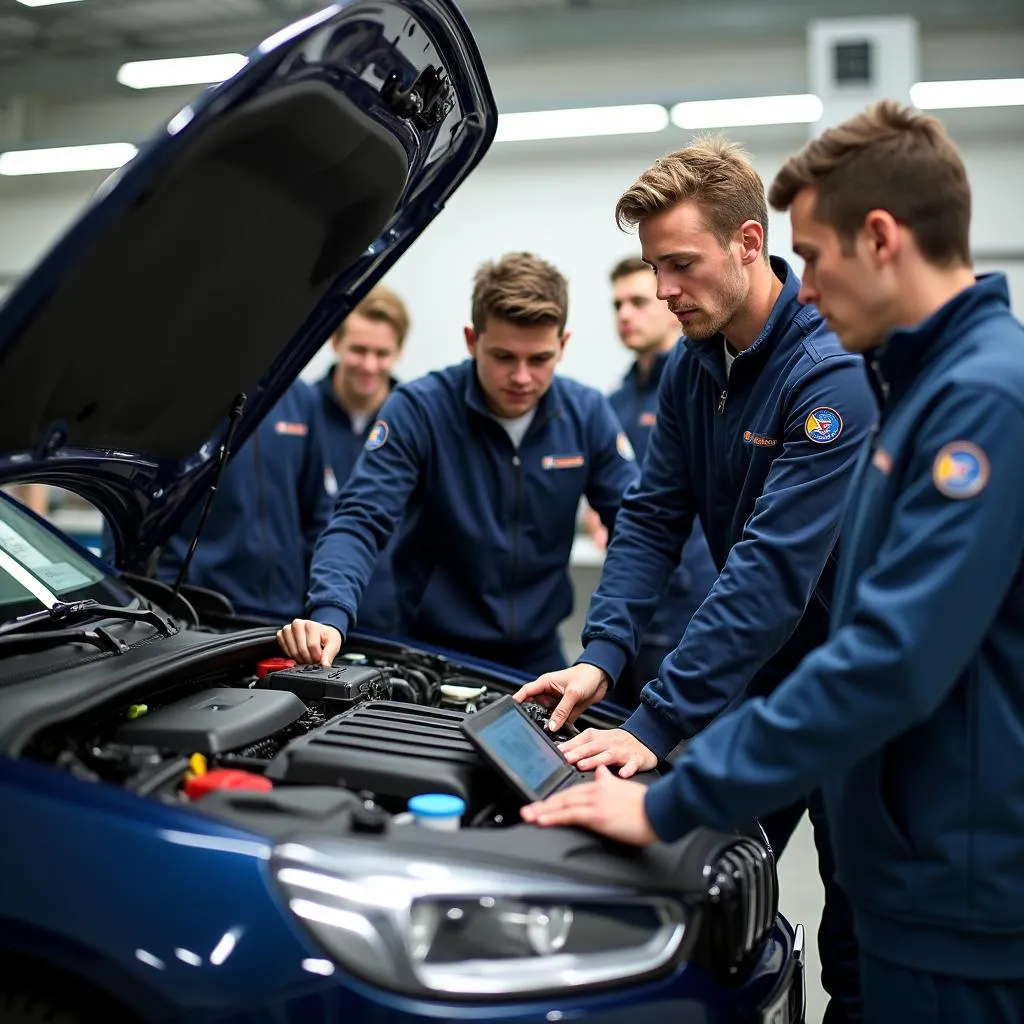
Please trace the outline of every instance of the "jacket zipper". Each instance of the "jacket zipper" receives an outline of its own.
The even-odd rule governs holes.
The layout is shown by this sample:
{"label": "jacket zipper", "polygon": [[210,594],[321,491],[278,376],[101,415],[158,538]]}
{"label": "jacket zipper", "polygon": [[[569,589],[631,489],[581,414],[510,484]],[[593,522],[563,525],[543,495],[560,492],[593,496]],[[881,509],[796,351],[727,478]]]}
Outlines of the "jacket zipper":
{"label": "jacket zipper", "polygon": [[723,389],[720,394],[717,409],[717,414],[722,415],[724,414],[728,391],[727,389]]}
{"label": "jacket zipper", "polygon": [[509,641],[514,640],[516,632],[515,607],[515,586],[518,558],[518,528],[520,516],[521,488],[521,471],[522,461],[517,451],[512,458],[512,464],[514,471],[514,497],[512,531],[512,570],[509,594]]}
{"label": "jacket zipper", "polygon": [[871,359],[870,366],[882,396],[883,402],[887,403],[889,399],[891,390],[889,382],[885,378],[877,361]]}

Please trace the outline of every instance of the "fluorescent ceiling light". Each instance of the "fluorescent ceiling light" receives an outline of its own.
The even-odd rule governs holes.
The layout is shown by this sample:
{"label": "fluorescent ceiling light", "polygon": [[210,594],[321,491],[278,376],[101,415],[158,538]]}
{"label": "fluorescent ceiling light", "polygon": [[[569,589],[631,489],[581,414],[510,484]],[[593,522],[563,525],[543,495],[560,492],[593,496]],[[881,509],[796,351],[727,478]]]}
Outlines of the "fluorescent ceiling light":
{"label": "fluorescent ceiling light", "polygon": [[130,88],[141,89],[203,84],[213,84],[222,82],[236,74],[248,61],[244,55],[236,53],[223,54],[129,62],[120,66],[116,77],[118,82]]}
{"label": "fluorescent ceiling light", "polygon": [[118,168],[133,157],[138,152],[134,145],[127,143],[111,143],[107,144],[0,152],[0,175],[27,175],[98,170],[108,170]]}
{"label": "fluorescent ceiling light", "polygon": [[495,142],[524,141],[648,133],[660,131],[668,126],[668,111],[660,104],[640,104],[634,105],[551,110],[500,114]]}
{"label": "fluorescent ceiling light", "polygon": [[680,102],[671,108],[671,118],[674,124],[683,129],[699,129],[817,122],[823,115],[823,104],[818,96],[811,94],[795,94],[791,95],[764,96],[734,99]]}
{"label": "fluorescent ceiling light", "polygon": [[22,5],[30,7],[40,7],[63,3],[78,2],[78,0],[18,0]]}
{"label": "fluorescent ceiling light", "polygon": [[1024,105],[1024,78],[1008,79],[920,82],[910,88],[910,101],[920,110]]}

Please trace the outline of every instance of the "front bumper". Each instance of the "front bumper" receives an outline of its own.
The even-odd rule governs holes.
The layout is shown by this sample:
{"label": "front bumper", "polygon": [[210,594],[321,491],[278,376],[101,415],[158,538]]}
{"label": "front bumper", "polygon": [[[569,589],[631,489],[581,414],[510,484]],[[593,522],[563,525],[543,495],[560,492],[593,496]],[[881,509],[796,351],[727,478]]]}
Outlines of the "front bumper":
{"label": "front bumper", "polygon": [[805,965],[805,935],[803,925],[797,924],[795,930],[792,955],[771,994],[760,1008],[757,1019],[759,1024],[804,1024],[806,1011]]}

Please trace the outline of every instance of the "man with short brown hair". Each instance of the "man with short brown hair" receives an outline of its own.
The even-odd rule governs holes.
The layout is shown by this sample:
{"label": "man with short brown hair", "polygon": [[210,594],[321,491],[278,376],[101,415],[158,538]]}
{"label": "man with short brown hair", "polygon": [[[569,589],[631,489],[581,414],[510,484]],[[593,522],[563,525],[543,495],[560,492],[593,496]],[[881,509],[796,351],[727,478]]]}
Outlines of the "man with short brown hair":
{"label": "man with short brown hair", "polygon": [[[326,433],[327,454],[334,477],[340,487],[347,481],[366,442],[378,412],[397,382],[393,376],[393,370],[401,355],[410,325],[409,313],[401,298],[384,285],[377,285],[361,300],[332,335],[330,341],[337,360],[314,388],[322,407]],[[392,634],[398,628],[396,598],[392,566],[393,544],[381,552],[359,604],[357,618],[360,629]]]}
{"label": "man with short brown hair", "polygon": [[568,291],[565,279],[553,266],[529,253],[515,253],[480,268],[474,283],[471,326],[464,328],[470,360],[397,387],[384,404],[314,554],[307,616],[282,628],[277,635],[284,651],[301,662],[331,664],[355,619],[359,599],[379,551],[397,531],[394,560],[400,632],[410,638],[536,673],[565,665],[557,625],[572,612],[572,588],[567,572],[579,501],[583,494],[611,528],[623,493],[638,476],[632,451],[606,399],[593,389],[554,375],[567,340]]}
{"label": "man with short brown hair", "polygon": [[525,820],[586,826],[635,844],[675,839],[699,824],[728,829],[823,784],[840,879],[852,903],[860,945],[864,1017],[867,1022],[1019,1024],[1024,1018],[1024,667],[1024,484],[1024,327],[1011,315],[1004,275],[973,276],[968,245],[970,194],[964,163],[938,120],[890,101],[876,105],[811,142],[782,168],[769,192],[773,206],[790,209],[794,248],[807,263],[799,300],[818,305],[849,351],[862,355],[881,404],[880,427],[861,452],[844,517],[830,640],[808,656],[770,696],[739,705],[694,739],[669,776],[648,789],[604,773],[587,794],[522,810]]}
{"label": "man with short brown hair", "polygon": [[[756,695],[769,692],[827,637],[839,521],[855,459],[877,413],[860,361],[844,352],[817,312],[799,303],[800,280],[785,262],[766,253],[767,207],[763,183],[741,149],[718,139],[707,139],[659,159],[622,195],[615,212],[620,225],[638,225],[644,259],[657,273],[658,294],[676,315],[685,337],[666,363],[640,483],[625,498],[583,632],[584,651],[573,668],[544,676],[517,693],[553,704],[553,726],[600,699],[628,663],[677,563],[695,517],[699,519],[720,575],[622,729],[588,729],[563,745],[567,758],[583,770],[619,764],[622,777],[654,767],[681,742],[695,736],[720,714]],[[826,901],[819,933],[823,985],[832,997],[826,1022],[858,1021],[857,954],[848,905],[834,878],[827,826],[819,792],[793,793],[794,804],[762,822],[776,852],[781,852],[806,805],[814,828]]]}

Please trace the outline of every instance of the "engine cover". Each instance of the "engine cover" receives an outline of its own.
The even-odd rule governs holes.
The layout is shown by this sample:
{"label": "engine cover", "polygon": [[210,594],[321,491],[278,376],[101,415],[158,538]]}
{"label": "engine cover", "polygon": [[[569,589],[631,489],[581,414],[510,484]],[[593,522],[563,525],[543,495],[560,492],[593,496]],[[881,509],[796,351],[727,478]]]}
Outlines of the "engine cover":
{"label": "engine cover", "polygon": [[404,800],[425,792],[443,792],[461,797],[471,807],[477,806],[487,795],[488,784],[493,791],[493,776],[459,728],[465,714],[444,709],[386,701],[373,701],[357,706],[288,744],[269,765],[265,775],[274,780],[294,784],[339,785],[354,791],[372,791],[379,799]]}
{"label": "engine cover", "polygon": [[358,704],[371,699],[388,699],[393,695],[386,675],[377,668],[358,666],[324,667],[319,665],[307,664],[270,673],[258,681],[257,688],[292,692],[307,704],[313,701],[320,701],[329,717],[347,710]]}
{"label": "engine cover", "polygon": [[203,691],[188,698],[157,709],[139,718],[122,724],[114,735],[118,742],[134,745],[150,745],[183,753],[195,752],[214,754],[243,747],[270,736],[293,724],[307,712],[306,706],[295,694],[282,691],[215,688]]}

